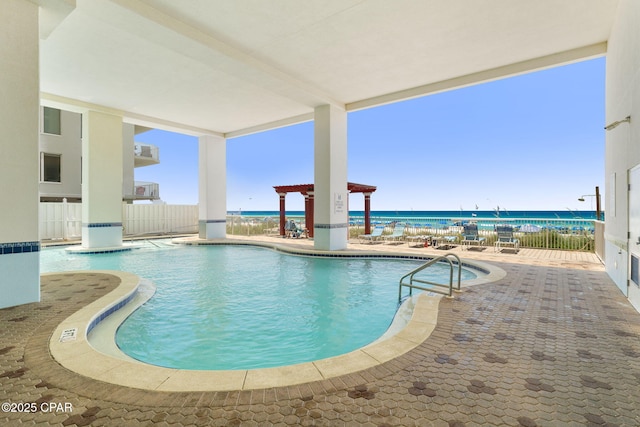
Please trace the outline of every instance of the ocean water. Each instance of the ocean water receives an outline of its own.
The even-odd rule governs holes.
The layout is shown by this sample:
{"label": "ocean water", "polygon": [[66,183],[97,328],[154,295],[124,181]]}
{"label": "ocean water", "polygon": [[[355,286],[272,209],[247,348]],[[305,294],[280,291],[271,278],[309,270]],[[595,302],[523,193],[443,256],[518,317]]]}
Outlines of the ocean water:
{"label": "ocean water", "polygon": [[[384,219],[415,219],[438,218],[451,220],[462,219],[493,219],[516,220],[596,220],[596,212],[591,210],[579,211],[572,210],[565,210],[526,211],[488,210],[427,211],[371,211],[371,219],[383,218]],[[260,217],[279,217],[279,211],[242,211],[241,216]],[[355,220],[364,217],[364,211],[349,211],[350,219]],[[285,215],[292,217],[304,217],[304,211],[287,211]],[[229,211],[229,215],[239,215],[238,211]]]}

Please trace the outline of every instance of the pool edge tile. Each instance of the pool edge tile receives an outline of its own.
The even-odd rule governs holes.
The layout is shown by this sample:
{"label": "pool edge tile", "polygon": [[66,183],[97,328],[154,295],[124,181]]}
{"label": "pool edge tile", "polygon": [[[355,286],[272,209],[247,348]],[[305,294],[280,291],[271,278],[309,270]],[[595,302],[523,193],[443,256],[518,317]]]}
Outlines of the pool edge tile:
{"label": "pool edge tile", "polygon": [[175,392],[183,392],[187,391],[191,392],[218,391],[226,391],[241,390],[246,380],[247,370],[210,371],[190,370],[179,370],[167,369],[170,373],[169,377],[154,390],[160,391]]}
{"label": "pool edge tile", "polygon": [[248,370],[245,382],[243,389],[259,389],[294,385],[316,381],[324,380],[325,378],[315,364],[315,362],[270,368]]}
{"label": "pool edge tile", "polygon": [[379,361],[361,349],[359,349],[352,352],[330,358],[319,360],[312,362],[324,378],[332,378],[352,373],[379,365]]}

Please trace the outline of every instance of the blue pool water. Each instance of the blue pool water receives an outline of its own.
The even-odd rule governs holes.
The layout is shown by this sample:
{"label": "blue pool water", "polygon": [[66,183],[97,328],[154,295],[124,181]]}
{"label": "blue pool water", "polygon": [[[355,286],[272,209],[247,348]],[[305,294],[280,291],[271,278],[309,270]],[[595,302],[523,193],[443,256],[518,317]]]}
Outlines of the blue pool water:
{"label": "blue pool water", "polygon": [[[71,254],[61,249],[44,249],[41,256],[42,272],[95,269],[127,271],[153,281],[157,288],[156,294],[121,325],[116,336],[117,345],[131,357],[154,365],[183,369],[251,369],[286,365],[311,361],[346,353],[374,341],[382,335],[390,325],[397,308],[398,281],[400,277],[423,262],[417,261],[386,259],[326,258],[289,255],[263,248],[242,246],[172,246],[166,241],[154,241],[143,248],[129,252],[102,254]],[[463,280],[474,278],[474,273],[463,270]],[[448,269],[443,268],[440,273],[448,277]]]}

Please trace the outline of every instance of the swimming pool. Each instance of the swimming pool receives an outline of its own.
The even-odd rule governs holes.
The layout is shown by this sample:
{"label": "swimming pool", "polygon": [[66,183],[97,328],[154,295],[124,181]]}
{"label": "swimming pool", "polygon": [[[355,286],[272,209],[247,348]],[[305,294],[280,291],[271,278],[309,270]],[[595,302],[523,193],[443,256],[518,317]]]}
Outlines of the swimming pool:
{"label": "swimming pool", "polygon": [[[245,246],[214,246],[198,247],[169,245],[166,241],[156,241],[132,252],[84,255],[68,253],[60,249],[42,250],[42,272],[91,269],[128,271],[151,280],[157,285],[157,294],[132,314],[119,328],[116,339],[118,346],[131,357],[154,365],[183,369],[233,370],[280,366],[316,360],[346,353],[376,340],[387,330],[397,308],[397,287],[400,276],[424,262],[390,259],[327,258],[288,255],[264,248]],[[473,273],[463,269],[463,281],[475,277]]]}

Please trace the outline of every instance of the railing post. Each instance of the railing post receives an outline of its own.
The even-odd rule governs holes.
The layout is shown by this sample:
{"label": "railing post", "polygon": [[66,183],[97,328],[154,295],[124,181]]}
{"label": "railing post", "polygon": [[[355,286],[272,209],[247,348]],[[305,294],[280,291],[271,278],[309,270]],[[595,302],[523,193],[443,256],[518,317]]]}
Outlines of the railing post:
{"label": "railing post", "polygon": [[68,211],[67,198],[63,198],[62,203],[62,207],[63,225],[62,229],[63,233],[63,240],[67,241],[68,239],[68,223],[69,225],[68,216]]}

